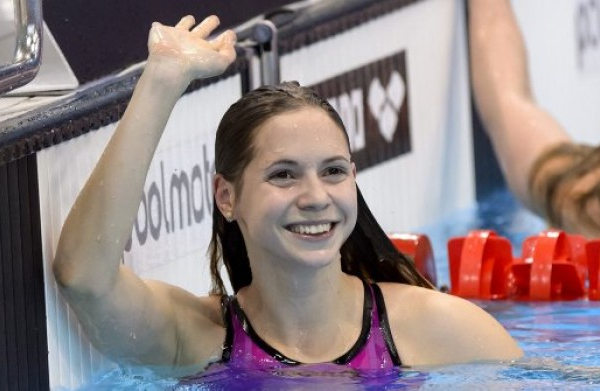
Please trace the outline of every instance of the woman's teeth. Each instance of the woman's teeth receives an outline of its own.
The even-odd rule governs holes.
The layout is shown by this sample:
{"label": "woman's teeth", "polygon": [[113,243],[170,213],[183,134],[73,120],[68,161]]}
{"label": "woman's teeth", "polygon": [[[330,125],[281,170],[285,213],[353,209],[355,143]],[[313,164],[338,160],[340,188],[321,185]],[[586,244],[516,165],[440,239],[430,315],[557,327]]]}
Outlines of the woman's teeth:
{"label": "woman's teeth", "polygon": [[306,235],[316,235],[328,232],[332,229],[332,223],[323,223],[325,224],[307,225],[293,225],[289,227],[289,230],[295,233]]}

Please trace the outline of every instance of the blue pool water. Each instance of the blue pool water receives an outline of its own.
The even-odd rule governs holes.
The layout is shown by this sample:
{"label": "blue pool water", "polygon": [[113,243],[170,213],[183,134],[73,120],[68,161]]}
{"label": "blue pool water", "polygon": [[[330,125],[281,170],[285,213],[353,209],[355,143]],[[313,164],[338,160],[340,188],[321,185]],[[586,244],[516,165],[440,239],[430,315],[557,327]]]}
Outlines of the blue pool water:
{"label": "blue pool water", "polygon": [[[316,367],[273,372],[243,372],[225,367],[219,368],[194,384],[181,385],[177,379],[166,379],[128,368],[121,368],[101,375],[85,389],[188,390],[315,390],[319,389],[336,390],[518,390],[600,390],[600,302],[580,301],[546,302],[479,301],[475,302],[494,315],[509,331],[525,351],[525,357],[513,363],[455,365],[442,367],[401,369],[377,376],[367,373],[350,373],[330,368]],[[544,229],[544,223],[518,205],[508,192],[501,191],[491,195],[480,205],[443,218],[440,222],[430,227],[423,227],[421,231],[431,239],[438,269],[438,285],[448,285],[448,276],[446,244],[450,237],[463,236],[473,229],[493,229],[500,235],[508,238],[513,245],[513,253],[517,254],[524,239]]]}

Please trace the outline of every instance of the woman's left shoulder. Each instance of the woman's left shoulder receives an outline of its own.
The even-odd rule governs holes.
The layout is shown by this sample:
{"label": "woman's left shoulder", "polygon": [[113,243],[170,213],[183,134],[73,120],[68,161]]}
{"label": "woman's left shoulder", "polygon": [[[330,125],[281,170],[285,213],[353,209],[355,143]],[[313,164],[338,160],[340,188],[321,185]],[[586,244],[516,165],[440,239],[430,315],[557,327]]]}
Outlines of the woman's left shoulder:
{"label": "woman's left shoulder", "polygon": [[419,316],[443,316],[447,313],[454,312],[457,310],[479,313],[483,311],[480,307],[469,301],[453,295],[435,290],[416,286],[398,283],[378,283],[384,297],[387,310],[392,312],[396,310],[407,309],[406,306],[417,306],[423,310],[417,312]]}
{"label": "woman's left shoulder", "polygon": [[383,295],[388,317],[393,324],[395,320],[402,321],[407,319],[420,324],[426,323],[435,324],[442,321],[446,327],[456,324],[458,331],[465,330],[465,324],[468,320],[493,324],[497,323],[494,318],[480,307],[469,301],[453,295],[435,290],[403,284],[393,283],[379,283]]}
{"label": "woman's left shoulder", "polygon": [[439,364],[491,359],[513,359],[520,356],[521,352],[516,343],[496,319],[476,304],[456,296],[430,289],[394,283],[379,283],[383,295],[390,327],[399,351],[406,350],[411,352],[414,363]]}
{"label": "woman's left shoulder", "polygon": [[462,299],[436,290],[407,284],[387,282],[379,282],[378,285],[384,297],[388,310],[396,305],[402,306],[408,304],[408,302],[417,302],[421,305],[435,305],[442,302],[451,301],[463,301]]}

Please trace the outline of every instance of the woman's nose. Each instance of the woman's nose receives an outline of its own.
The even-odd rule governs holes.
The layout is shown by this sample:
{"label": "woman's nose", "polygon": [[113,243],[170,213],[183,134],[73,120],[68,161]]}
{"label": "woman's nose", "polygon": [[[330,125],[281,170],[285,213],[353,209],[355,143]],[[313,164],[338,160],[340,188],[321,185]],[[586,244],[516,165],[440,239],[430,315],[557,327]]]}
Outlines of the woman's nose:
{"label": "woman's nose", "polygon": [[301,192],[298,198],[298,205],[300,209],[311,210],[320,210],[326,208],[330,202],[330,197],[325,184],[318,175],[307,175],[303,178]]}

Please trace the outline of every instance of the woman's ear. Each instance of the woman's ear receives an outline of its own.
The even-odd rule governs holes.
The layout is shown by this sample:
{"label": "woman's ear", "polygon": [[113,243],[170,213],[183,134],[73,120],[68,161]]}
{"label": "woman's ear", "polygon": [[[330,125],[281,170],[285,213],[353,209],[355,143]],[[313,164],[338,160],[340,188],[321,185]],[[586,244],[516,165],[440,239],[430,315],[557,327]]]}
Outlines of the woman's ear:
{"label": "woman's ear", "polygon": [[220,174],[216,174],[214,178],[213,184],[216,206],[228,222],[232,221],[234,217],[235,196],[234,185],[228,181]]}
{"label": "woman's ear", "polygon": [[356,179],[356,166],[354,162],[351,163],[352,170],[352,174],[355,179]]}

